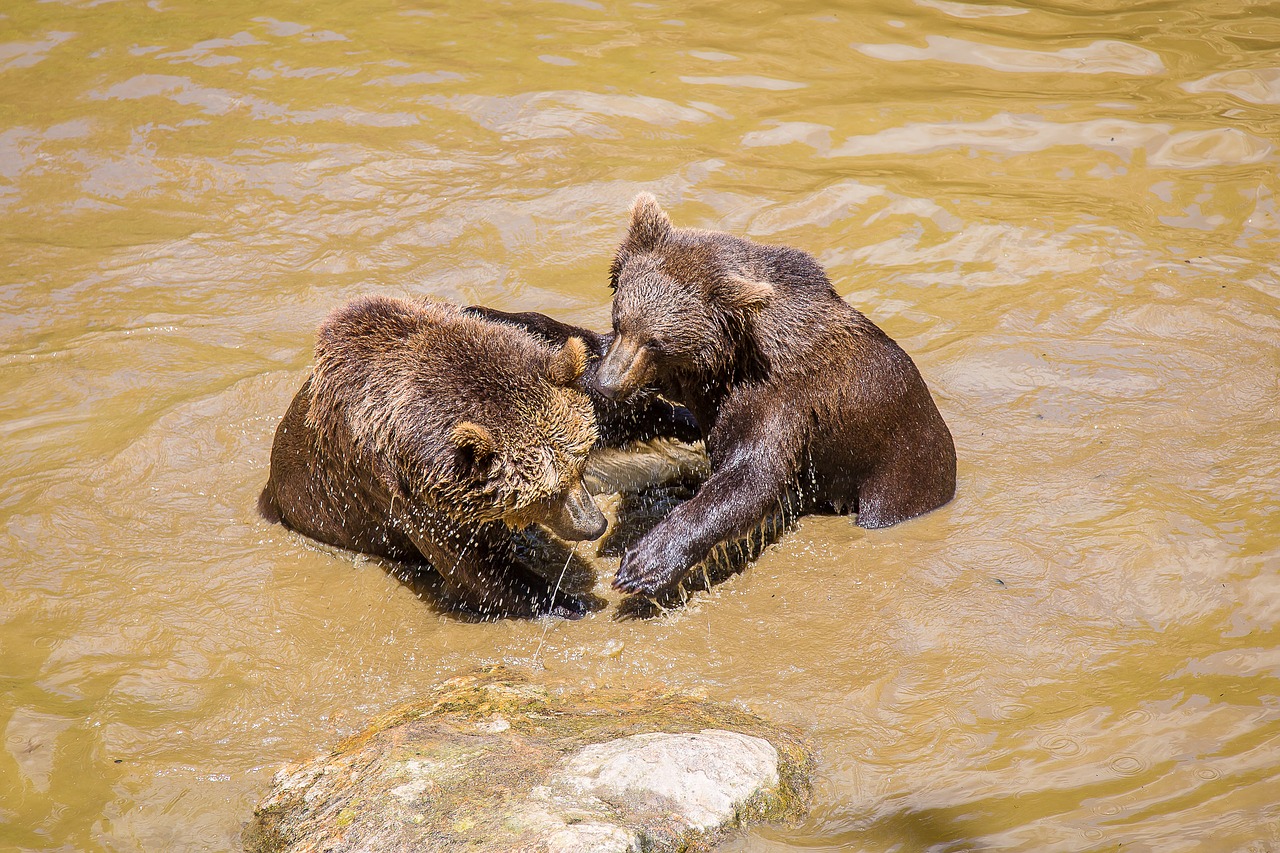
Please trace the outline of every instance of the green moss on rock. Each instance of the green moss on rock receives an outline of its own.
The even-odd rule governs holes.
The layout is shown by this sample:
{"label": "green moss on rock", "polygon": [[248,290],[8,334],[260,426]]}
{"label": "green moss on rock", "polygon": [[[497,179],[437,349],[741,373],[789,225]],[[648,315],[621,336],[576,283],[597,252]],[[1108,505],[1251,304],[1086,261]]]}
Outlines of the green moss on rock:
{"label": "green moss on rock", "polygon": [[[796,733],[741,710],[680,693],[610,689],[552,691],[502,667],[491,667],[441,683],[422,699],[379,715],[360,733],[341,742],[330,755],[280,772],[245,832],[244,843],[249,852],[364,849],[373,851],[559,849],[576,837],[629,838],[640,849],[657,851],[706,850],[732,826],[797,819],[808,808],[812,762],[805,741]],[[769,742],[777,754],[777,781],[749,795],[722,824],[706,831],[692,826],[676,809],[664,810],[649,802],[630,810],[625,799],[589,796],[573,801],[577,783],[562,771],[567,759],[590,746],[650,733],[695,734],[709,730],[732,732]]]}

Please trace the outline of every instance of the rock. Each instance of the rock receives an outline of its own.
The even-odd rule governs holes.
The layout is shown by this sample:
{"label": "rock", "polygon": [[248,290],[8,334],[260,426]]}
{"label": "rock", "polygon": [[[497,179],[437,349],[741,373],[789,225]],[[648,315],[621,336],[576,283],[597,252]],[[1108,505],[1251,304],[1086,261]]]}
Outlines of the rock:
{"label": "rock", "polygon": [[552,692],[500,667],[446,681],[424,699],[386,714],[327,756],[279,772],[244,834],[249,853],[320,851],[545,851],[549,853],[606,853],[708,850],[732,828],[756,822],[794,820],[807,808],[812,763],[804,743],[793,733],[739,710],[683,694],[610,690]]}
{"label": "rock", "polygon": [[778,752],[767,740],[735,732],[705,729],[698,733],[636,735],[588,746],[569,756],[556,780],[565,787],[606,803],[627,804],[632,812],[655,808],[671,810],[700,832],[733,821],[738,805],[745,802],[757,791],[777,786]]}

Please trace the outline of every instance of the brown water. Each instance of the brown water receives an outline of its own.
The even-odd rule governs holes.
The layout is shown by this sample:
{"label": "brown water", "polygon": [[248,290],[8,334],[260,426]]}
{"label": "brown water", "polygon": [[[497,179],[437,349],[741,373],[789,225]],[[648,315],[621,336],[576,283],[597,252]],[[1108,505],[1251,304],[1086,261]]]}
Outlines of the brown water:
{"label": "brown water", "polygon": [[[1263,2],[1063,0],[976,6],[947,0],[759,3],[204,2],[8,2],[0,12],[0,520],[0,848],[74,850],[234,849],[242,823],[280,763],[309,757],[374,714],[482,661],[539,669],[551,683],[671,686],[700,691],[804,728],[820,750],[816,808],[803,826],[744,834],[731,850],[1280,851],[1280,207],[1280,6]],[[313,327],[331,307],[360,292],[425,293],[607,325],[606,270],[632,196],[651,189],[680,224],[719,228],[814,252],[843,293],[914,354],[955,434],[961,463],[958,499],[921,520],[870,533],[841,518],[811,517],[746,572],[657,621],[465,624],[438,614],[376,564],[317,546],[255,517],[274,427],[308,368]],[[599,560],[602,589],[617,561]]]}

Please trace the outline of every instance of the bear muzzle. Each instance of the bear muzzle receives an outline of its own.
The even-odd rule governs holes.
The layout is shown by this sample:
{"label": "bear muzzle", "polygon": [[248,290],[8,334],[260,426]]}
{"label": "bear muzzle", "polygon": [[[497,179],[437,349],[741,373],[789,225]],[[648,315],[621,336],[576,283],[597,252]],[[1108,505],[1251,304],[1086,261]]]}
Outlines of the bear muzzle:
{"label": "bear muzzle", "polygon": [[595,388],[608,399],[625,400],[644,384],[652,364],[651,355],[645,346],[620,335],[614,338],[597,371],[594,380]]}
{"label": "bear muzzle", "polygon": [[590,541],[600,538],[607,528],[607,520],[580,479],[577,484],[569,489],[560,504],[549,513],[543,524],[560,538],[571,541],[585,540]]}

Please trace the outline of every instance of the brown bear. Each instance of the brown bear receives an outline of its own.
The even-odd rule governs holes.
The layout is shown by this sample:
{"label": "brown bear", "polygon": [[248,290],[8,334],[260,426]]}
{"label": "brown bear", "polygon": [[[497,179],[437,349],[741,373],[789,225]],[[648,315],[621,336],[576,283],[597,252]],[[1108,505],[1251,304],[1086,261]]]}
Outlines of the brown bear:
{"label": "brown bear", "polygon": [[595,377],[600,393],[621,400],[650,384],[692,412],[705,436],[712,473],[693,498],[677,508],[624,554],[614,586],[646,595],[672,588],[719,546],[757,534],[762,524],[776,530],[778,516],[811,511],[857,512],[859,526],[878,529],[911,518],[949,502],[956,488],[956,458],[952,437],[912,359],[889,337],[836,293],[822,268],[810,255],[792,248],[767,246],[723,233],[675,227],[651,195],[642,193],[634,202],[628,231],[611,266],[613,339]]}
{"label": "brown bear", "polygon": [[[583,472],[598,435],[592,400],[579,386],[590,354],[582,337],[565,334],[555,347],[517,322],[496,322],[480,313],[437,302],[365,296],[336,309],[319,327],[313,371],[278,426],[272,451],[269,480],[258,502],[263,516],[325,543],[411,565],[429,565],[442,576],[445,597],[455,609],[481,617],[553,614],[578,618],[590,608],[587,600],[562,592],[525,562],[514,543],[512,530],[539,523],[566,540],[597,539],[607,523],[583,484]],[[688,414],[658,400],[633,408],[605,402],[606,425],[615,444],[656,435],[697,435]],[[583,330],[598,357],[609,340]]]}

